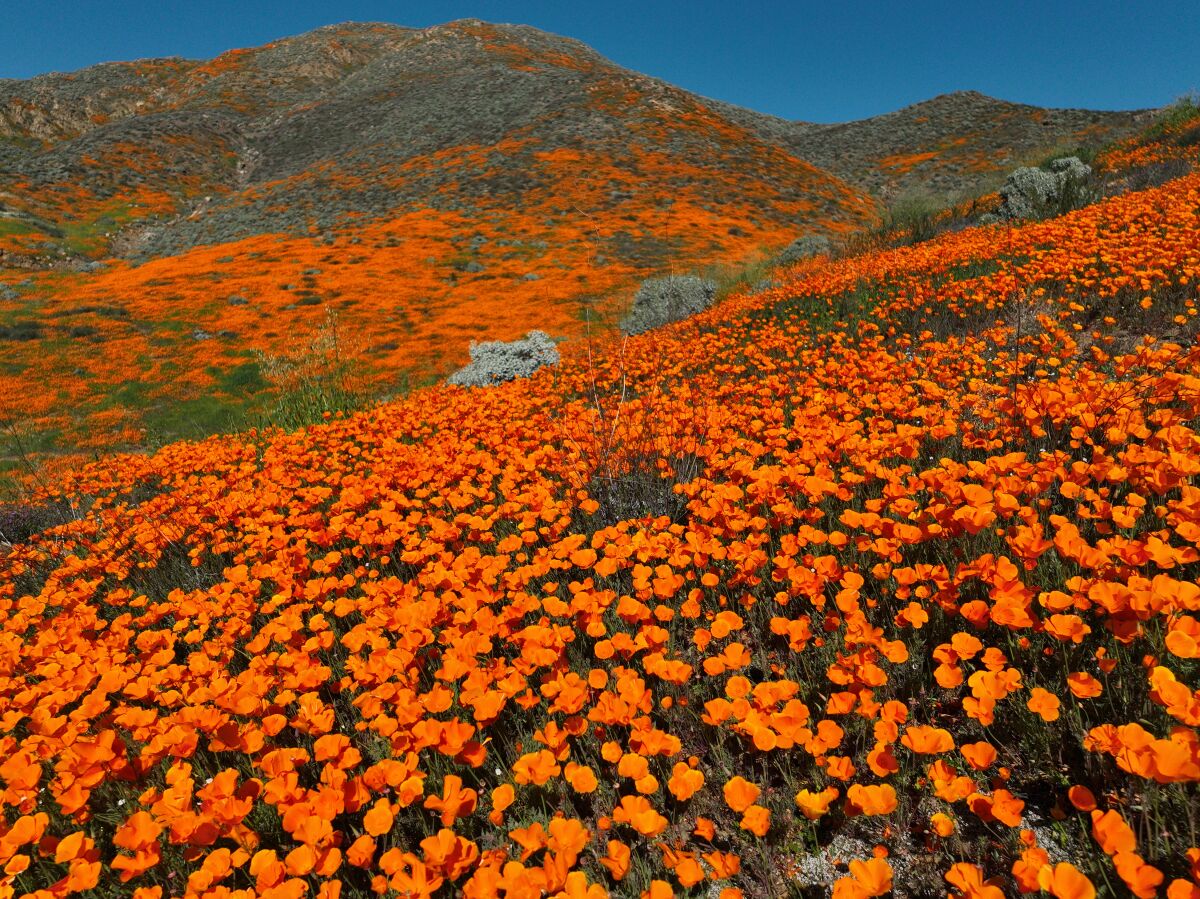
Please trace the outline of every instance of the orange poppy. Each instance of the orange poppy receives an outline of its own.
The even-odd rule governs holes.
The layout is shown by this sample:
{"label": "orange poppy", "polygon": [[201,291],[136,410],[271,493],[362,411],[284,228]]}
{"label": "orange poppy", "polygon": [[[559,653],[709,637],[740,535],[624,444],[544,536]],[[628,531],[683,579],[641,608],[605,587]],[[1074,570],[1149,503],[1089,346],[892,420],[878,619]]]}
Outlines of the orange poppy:
{"label": "orange poppy", "polygon": [[795,795],[795,801],[802,814],[809,820],[816,820],[824,816],[828,812],[830,805],[840,796],[840,791],[834,787],[829,787],[815,794],[807,789],[802,789]]}
{"label": "orange poppy", "polygon": [[959,751],[970,766],[976,770],[985,770],[993,765],[997,756],[994,746],[985,742],[974,742],[976,743],[964,744],[959,747]]}
{"label": "orange poppy", "polygon": [[848,805],[847,810],[849,814],[858,814],[871,816],[888,814],[896,808],[898,803],[894,788],[890,784],[876,785],[868,785],[854,784],[849,787],[847,794]]}
{"label": "orange poppy", "polygon": [[954,746],[954,741],[950,733],[944,729],[923,726],[910,726],[906,730],[901,742],[913,752],[920,754],[938,754],[952,750]]}
{"label": "orange poppy", "polygon": [[1095,899],[1096,891],[1090,880],[1071,864],[1066,861],[1053,866],[1045,865],[1038,874],[1038,886],[1042,891],[1047,892],[1059,899]]}
{"label": "orange poppy", "polygon": [[1053,722],[1059,718],[1061,702],[1057,697],[1040,687],[1033,687],[1030,698],[1027,702],[1027,708],[1039,715],[1045,722]]}
{"label": "orange poppy", "polygon": [[674,764],[671,777],[668,781],[668,789],[678,801],[686,801],[702,788],[706,778],[701,771],[682,762]]}
{"label": "orange poppy", "polygon": [[1075,808],[1080,811],[1089,812],[1097,808],[1096,798],[1090,789],[1081,785],[1073,785],[1068,790],[1068,799]]}
{"label": "orange poppy", "polygon": [[727,781],[723,788],[724,799],[729,807],[736,812],[744,812],[755,802],[762,790],[754,784],[746,780],[739,775],[734,777]]}
{"label": "orange poppy", "polygon": [[653,837],[663,832],[669,824],[669,820],[662,816],[643,796],[624,796],[611,815],[616,822],[629,824],[636,831],[644,836]]}

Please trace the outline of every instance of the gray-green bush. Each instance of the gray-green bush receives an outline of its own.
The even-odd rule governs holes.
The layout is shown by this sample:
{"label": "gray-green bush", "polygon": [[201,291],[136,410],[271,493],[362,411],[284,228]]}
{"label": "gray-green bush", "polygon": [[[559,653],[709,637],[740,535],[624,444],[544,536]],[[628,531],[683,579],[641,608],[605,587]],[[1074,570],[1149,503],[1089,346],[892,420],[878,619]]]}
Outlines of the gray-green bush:
{"label": "gray-green bush", "polygon": [[775,261],[779,264],[789,264],[820,255],[831,255],[833,251],[832,243],[827,235],[815,234],[800,236],[781,251]]}
{"label": "gray-green bush", "polygon": [[448,383],[466,387],[489,386],[529,376],[542,367],[557,364],[560,358],[555,342],[549,335],[539,330],[529,331],[525,338],[509,342],[491,341],[471,344],[469,351],[471,362],[448,377]]}
{"label": "gray-green bush", "polygon": [[1076,156],[1054,159],[1044,168],[1022,167],[1011,172],[1000,190],[1002,202],[995,216],[1001,220],[1050,218],[1091,203],[1093,191],[1091,184],[1092,169]]}
{"label": "gray-green bush", "polygon": [[694,276],[680,276],[673,275],[644,281],[635,295],[632,307],[619,326],[625,334],[639,334],[651,329],[682,319],[707,309],[713,302],[717,292],[717,285],[715,281]]}

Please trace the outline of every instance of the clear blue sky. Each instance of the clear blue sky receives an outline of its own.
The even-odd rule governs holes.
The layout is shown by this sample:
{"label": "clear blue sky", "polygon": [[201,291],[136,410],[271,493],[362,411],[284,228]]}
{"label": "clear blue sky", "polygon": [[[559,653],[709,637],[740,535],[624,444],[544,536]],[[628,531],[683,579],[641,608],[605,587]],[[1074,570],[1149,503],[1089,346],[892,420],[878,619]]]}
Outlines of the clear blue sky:
{"label": "clear blue sky", "polygon": [[340,21],[385,21],[420,27],[465,17],[527,24],[584,41],[621,65],[662,78],[698,93],[792,119],[838,121],[882,113],[950,90],[973,89],[1004,99],[1040,105],[1124,109],[1161,105],[1200,87],[1200,0],[1089,0],[1085,2],[855,2],[663,0],[528,0],[524,2],[379,0],[263,0],[0,0],[0,77],[26,78],[46,71],[68,71],[102,61],[173,55],[202,58]]}

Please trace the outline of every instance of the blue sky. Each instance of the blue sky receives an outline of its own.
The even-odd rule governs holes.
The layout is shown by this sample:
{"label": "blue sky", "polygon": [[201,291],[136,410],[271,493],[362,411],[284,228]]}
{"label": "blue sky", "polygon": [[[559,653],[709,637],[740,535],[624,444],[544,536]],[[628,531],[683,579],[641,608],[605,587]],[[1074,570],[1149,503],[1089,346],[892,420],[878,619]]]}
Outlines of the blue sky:
{"label": "blue sky", "polygon": [[654,0],[531,0],[527,2],[382,2],[371,0],[260,2],[245,0],[4,0],[0,44],[0,77],[26,78],[47,71],[68,71],[102,61],[171,55],[207,58],[234,47],[251,46],[334,22],[366,19],[420,27],[465,17],[527,24],[580,39],[618,63],[705,95],[792,119],[838,121],[880,114],[947,91],[973,89],[1005,99],[1039,105],[1123,109],[1162,105],[1200,87],[1200,27],[1197,0],[1053,2],[858,2]]}

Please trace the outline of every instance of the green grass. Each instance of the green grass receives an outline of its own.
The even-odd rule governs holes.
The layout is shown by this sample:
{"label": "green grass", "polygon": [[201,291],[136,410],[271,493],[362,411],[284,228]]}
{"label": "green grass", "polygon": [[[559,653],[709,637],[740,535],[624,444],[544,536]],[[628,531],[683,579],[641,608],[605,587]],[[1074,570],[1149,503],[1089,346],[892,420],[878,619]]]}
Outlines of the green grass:
{"label": "green grass", "polygon": [[938,218],[951,205],[923,191],[910,191],[897,198],[886,210],[883,223],[883,230],[896,236],[903,243],[913,244],[927,241],[939,233]]}
{"label": "green grass", "polygon": [[1181,97],[1165,110],[1163,114],[1150,126],[1143,131],[1140,138],[1143,143],[1158,139],[1169,132],[1186,124],[1200,118],[1200,94],[1193,93]]}
{"label": "green grass", "polygon": [[710,266],[697,273],[700,277],[714,281],[717,286],[714,303],[719,303],[728,297],[751,289],[767,278],[776,267],[775,256],[762,247],[742,262]]}
{"label": "green grass", "polygon": [[36,477],[38,468],[36,459],[61,451],[63,434],[59,429],[33,430],[18,424],[0,422],[0,502],[15,500],[23,494],[23,482],[32,475]]}
{"label": "green grass", "polygon": [[222,392],[234,396],[245,396],[259,393],[270,388],[270,384],[264,377],[260,366],[257,361],[249,361],[235,366],[231,369],[225,370],[215,366],[210,366],[207,370],[217,381],[218,387]]}
{"label": "green grass", "polygon": [[146,430],[146,438],[149,445],[158,446],[182,439],[199,439],[212,434],[239,431],[247,420],[254,405],[250,400],[212,394],[192,398],[175,400],[155,405],[145,410],[142,416],[142,423]]}
{"label": "green grass", "polygon": [[1091,166],[1108,144],[1093,143],[1089,144],[1065,143],[1057,146],[1046,152],[1039,154],[1035,157],[1028,159],[1027,164],[1033,167],[1046,168],[1054,161],[1071,157],[1079,158],[1083,163]]}
{"label": "green grass", "polygon": [[88,220],[77,222],[64,222],[62,226],[63,233],[62,244],[65,250],[78,255],[97,255],[107,247],[106,233],[113,232],[137,217],[133,205],[125,201],[116,201],[107,208]]}
{"label": "green grass", "polygon": [[0,216],[0,236],[17,236],[35,233],[39,233],[39,229],[35,228],[32,224],[24,220],[7,216]]}

